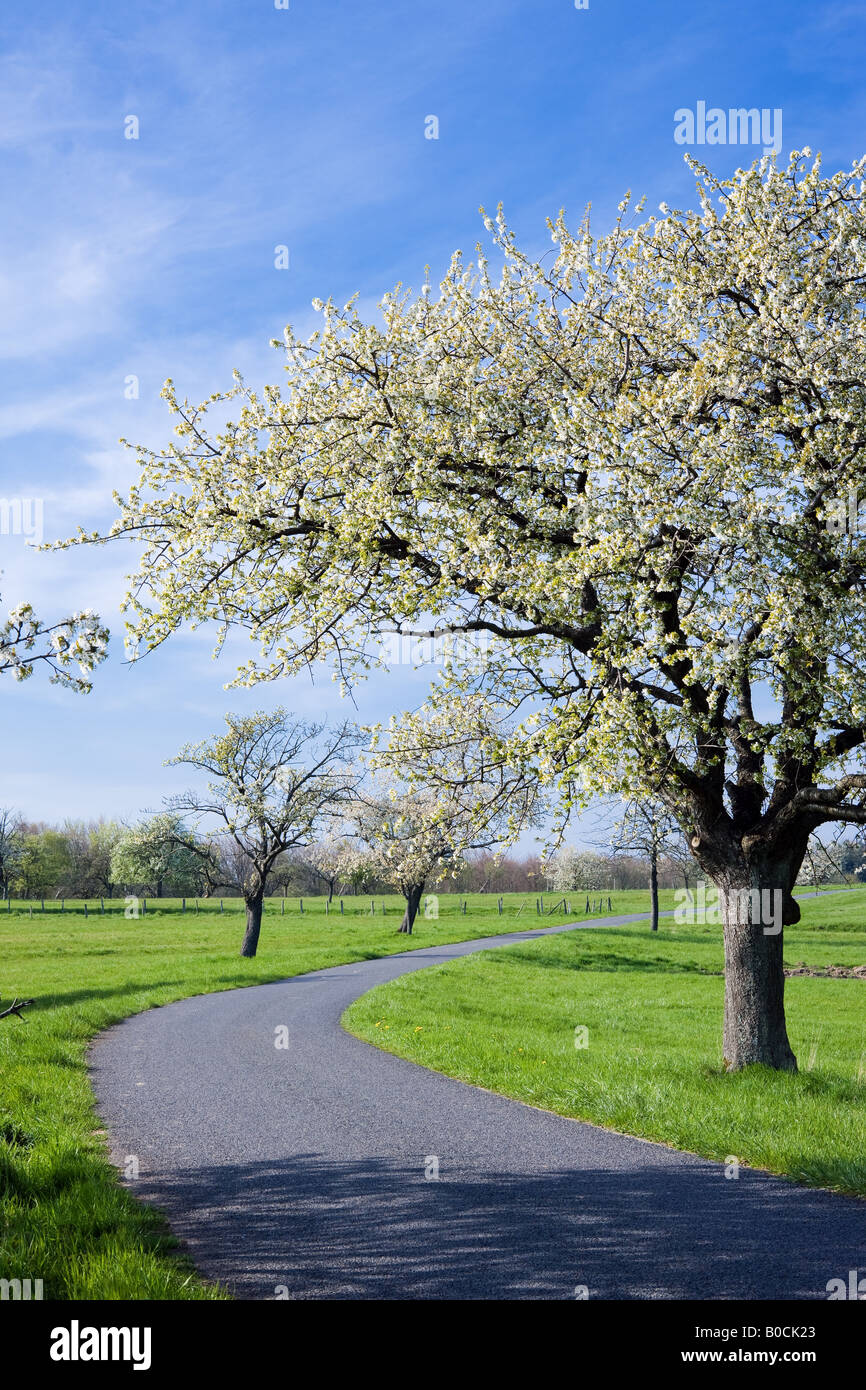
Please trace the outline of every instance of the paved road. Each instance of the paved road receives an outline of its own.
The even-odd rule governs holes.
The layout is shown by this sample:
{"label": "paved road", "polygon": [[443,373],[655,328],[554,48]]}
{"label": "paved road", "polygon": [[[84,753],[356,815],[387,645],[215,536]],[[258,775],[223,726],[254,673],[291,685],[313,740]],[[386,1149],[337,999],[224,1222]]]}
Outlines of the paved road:
{"label": "paved road", "polygon": [[[747,1171],[728,1181],[721,1165],[538,1110],[449,1079],[366,1045],[342,1031],[339,1018],[353,1000],[380,982],[489,947],[524,941],[546,933],[533,931],[437,947],[325,970],[275,983],[190,999],[135,1016],[102,1035],[91,1050],[92,1076],[116,1162],[138,1157],[137,1196],[161,1205],[201,1271],[225,1282],[239,1298],[362,1299],[572,1299],[582,1285],[593,1299],[826,1299],[826,1281],[866,1267],[866,1204]],[[437,1156],[441,1180],[426,1180],[425,1159]],[[274,1047],[278,1027],[288,1027],[288,1050]],[[613,916],[591,925],[619,925],[639,919]]]}

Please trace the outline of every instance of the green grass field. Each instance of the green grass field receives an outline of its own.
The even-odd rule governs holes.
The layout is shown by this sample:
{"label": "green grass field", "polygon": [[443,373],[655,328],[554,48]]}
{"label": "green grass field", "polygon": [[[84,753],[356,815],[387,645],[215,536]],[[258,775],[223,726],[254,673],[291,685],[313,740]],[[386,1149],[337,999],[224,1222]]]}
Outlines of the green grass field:
{"label": "green grass field", "polygon": [[[86,1072],[86,1048],[95,1033],[131,1014],[198,993],[230,989],[416,947],[548,925],[564,919],[559,911],[539,921],[534,897],[506,896],[500,917],[495,894],[469,897],[465,916],[458,897],[441,895],[438,920],[419,917],[412,939],[396,933],[402,908],[398,898],[374,899],[349,899],[326,914],[323,899],[310,899],[301,915],[297,900],[268,900],[258,958],[239,958],[244,916],[237,900],[225,900],[223,912],[155,899],[139,919],[124,918],[124,903],[85,904],[0,904],[0,997],[35,997],[24,1024],[11,1017],[0,1024],[0,1278],[42,1278],[46,1298],[211,1299],[226,1295],[201,1280],[177,1252],[162,1219],[120,1187],[108,1158]],[[725,1094],[728,1083],[715,1072],[716,997],[688,1042],[679,1030],[695,1006],[694,985],[718,992],[721,982],[695,970],[719,967],[716,937],[673,929],[665,921],[656,940],[641,926],[618,932],[601,929],[479,959],[444,984],[438,969],[413,982],[419,994],[388,994],[388,1046],[456,1075],[477,1068],[471,1079],[558,1109],[541,1066],[560,1068],[554,1089],[567,1098],[573,1022],[590,1022],[594,1044],[577,1061],[600,1061],[603,1026],[619,1039],[619,1059],[633,1055],[631,1092],[620,1074],[615,1095],[630,1094],[635,1126],[672,1123],[667,1139],[707,1151],[691,1139],[696,1124],[672,1121],[692,1091],[711,1118],[713,1095]],[[802,1027],[819,1041],[815,1070],[795,1082],[794,1101],[779,1080],[776,1098],[788,1128],[805,1095],[816,1108],[823,1093],[829,1114],[843,1101],[825,1146],[843,1167],[862,1139],[862,1083],[854,1078],[864,1044],[859,992],[866,982],[804,979],[790,982],[798,1044]],[[809,907],[815,928],[791,935],[786,954],[793,961],[859,963],[866,959],[866,891]],[[381,1043],[384,999],[378,992],[352,1010],[352,1028]],[[603,1073],[583,1070],[587,1103],[604,1124],[629,1109],[613,1102],[602,1115]],[[611,894],[616,913],[647,911],[647,892]],[[636,1088],[655,1073],[653,1087],[639,1106]],[[586,897],[572,894],[572,918],[580,918]],[[847,1090],[833,1078],[845,1058]],[[676,1055],[682,1089],[678,1095],[670,1058]],[[504,991],[501,1000],[484,996],[485,987]],[[466,1045],[481,1047],[474,1060],[463,1055]],[[830,1019],[820,1001],[833,999]],[[826,1180],[804,1168],[801,1177]]]}
{"label": "green grass field", "polygon": [[[866,1197],[866,979],[799,976],[787,980],[786,997],[790,1036],[802,1070],[795,1078],[760,1068],[727,1075],[722,1066],[723,951],[719,927],[678,926],[663,918],[658,936],[649,935],[645,926],[577,932],[476,955],[376,988],[354,1004],[344,1017],[344,1026],[363,1039],[423,1065],[533,1105],[721,1160],[735,1155],[741,1162],[810,1183]],[[866,964],[866,889],[803,903],[803,922],[785,931],[785,964],[857,966]],[[588,1029],[587,1047],[576,1047],[578,1026]]]}
{"label": "green grass field", "polygon": [[[195,910],[194,901],[150,900],[146,916],[126,920],[124,900],[88,903],[65,902],[0,903],[0,996],[7,1005],[14,995],[36,998],[24,1024],[13,1017],[0,1022],[0,1278],[43,1278],[46,1298],[211,1298],[220,1296],[175,1255],[163,1222],[121,1188],[107,1159],[86,1070],[86,1048],[93,1035],[128,1015],[194,994],[230,989],[417,947],[541,925],[532,896],[506,896],[501,917],[494,894],[469,897],[465,916],[457,896],[440,895],[438,920],[419,916],[413,937],[398,935],[402,900],[377,897],[373,916],[369,898],[349,898],[326,913],[324,898],[306,900],[303,915],[297,899],[267,901],[258,958],[240,959],[244,910],[237,899]],[[616,893],[611,898],[618,913],[646,910],[647,893]],[[544,918],[543,926],[564,919],[558,912]],[[571,908],[585,908],[585,897]],[[557,900],[545,895],[546,908]]]}

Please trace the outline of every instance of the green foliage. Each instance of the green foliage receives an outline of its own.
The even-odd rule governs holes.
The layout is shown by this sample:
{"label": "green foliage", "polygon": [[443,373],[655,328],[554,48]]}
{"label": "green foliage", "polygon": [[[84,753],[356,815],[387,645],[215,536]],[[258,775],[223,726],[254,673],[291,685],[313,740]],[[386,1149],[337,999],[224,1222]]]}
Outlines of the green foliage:
{"label": "green foliage", "polygon": [[110,868],[112,882],[130,886],[143,885],[150,894],[158,894],[164,883],[187,886],[191,891],[201,891],[202,877],[202,858],[190,847],[191,837],[179,816],[172,813],[162,813],[145,819],[117,839],[111,851]]}
{"label": "green foliage", "polygon": [[66,839],[61,832],[50,828],[38,832],[25,834],[22,851],[17,861],[12,891],[28,897],[40,897],[50,894],[70,877],[72,870],[72,859]]}

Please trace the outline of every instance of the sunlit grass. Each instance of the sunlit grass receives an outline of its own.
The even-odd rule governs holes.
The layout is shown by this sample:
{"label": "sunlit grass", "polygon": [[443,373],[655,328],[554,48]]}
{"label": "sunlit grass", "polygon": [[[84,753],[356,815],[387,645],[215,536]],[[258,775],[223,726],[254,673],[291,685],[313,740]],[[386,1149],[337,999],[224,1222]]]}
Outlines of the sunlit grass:
{"label": "sunlit grass", "polygon": [[[790,1036],[802,1068],[796,1077],[757,1067],[735,1075],[723,1072],[721,1041],[723,951],[719,927],[679,927],[664,918],[657,937],[648,936],[646,926],[568,934],[475,955],[379,987],[354,1003],[343,1024],[365,1040],[434,1069],[540,1107],[721,1160],[729,1157],[806,1182],[866,1196],[866,980],[796,977],[787,981],[786,997]],[[803,904],[803,923],[785,931],[785,960],[819,967],[866,965],[866,889]],[[587,1030],[588,1047],[577,1046],[579,1026]]]}
{"label": "sunlit grass", "polygon": [[[239,958],[244,918],[237,899],[215,904],[150,901],[147,916],[126,919],[124,902],[89,903],[86,920],[83,903],[0,906],[0,995],[7,1004],[14,995],[36,998],[24,1024],[13,1017],[0,1023],[0,1278],[43,1279],[45,1298],[209,1299],[227,1296],[201,1279],[177,1252],[163,1220],[119,1185],[107,1154],[86,1071],[86,1048],[95,1034],[130,1014],[195,994],[234,988],[427,945],[546,926],[568,918],[561,910],[539,918],[534,895],[505,895],[501,916],[495,894],[462,898],[440,895],[437,918],[420,916],[412,939],[397,934],[402,905],[396,897],[380,898],[349,898],[326,914],[323,898],[299,901],[268,900],[258,958]],[[562,1017],[591,1022],[599,1044],[606,1010],[591,1015],[592,991],[573,992],[574,960],[596,961],[590,977],[609,990],[608,1033],[625,1037],[635,1021],[619,988],[641,986],[645,1059],[654,1054],[660,1092],[676,1083],[658,1060],[663,1035],[677,1047],[676,1012],[663,1022],[698,950],[718,964],[718,947],[708,934],[671,934],[663,919],[663,931],[653,940],[646,925],[622,932],[593,931],[560,938],[549,963],[515,977],[516,962],[491,967],[492,955],[471,965],[501,999],[466,997],[463,1017],[459,975],[445,987],[457,990],[442,1020],[440,971],[434,972],[432,1016],[442,1032],[459,1031],[451,1052],[427,1052],[433,1025],[405,1039],[395,1015],[395,1039],[420,1061],[462,1074],[466,1041],[479,1042],[478,1079],[541,1105],[550,1103],[540,1065],[553,1066],[555,1037],[565,1058],[572,1040],[561,1036]],[[835,929],[789,938],[787,956],[817,964],[859,963],[866,958],[858,933],[865,894],[810,905],[810,922]],[[795,1085],[821,1086],[829,1057],[844,1043],[850,1052],[852,1106],[858,1103],[866,1075],[864,1030],[839,1020],[834,1006],[831,1030],[821,1012],[803,1013],[804,1050],[817,1043],[815,1067]],[[704,1091],[727,1086],[714,1072],[716,1005],[711,1003],[704,1053],[680,1057],[685,1073],[697,1058],[707,1068]],[[793,980],[791,998],[822,988],[856,1003],[864,982]],[[647,892],[612,893],[614,913],[647,911]],[[676,1096],[662,1102],[647,1093],[642,1111],[674,1113]],[[587,1067],[579,1075],[590,1101],[601,1090]],[[491,1075],[504,1042],[510,1059],[496,1082]],[[581,917],[587,895],[570,894],[572,918]],[[559,951],[568,964],[565,983],[557,979]],[[531,961],[539,946],[525,946],[519,959]],[[778,1108],[790,1103],[779,1082]],[[667,962],[667,973],[652,963],[655,954]],[[708,976],[702,986],[718,990],[718,980]],[[851,932],[837,946],[838,928]],[[493,1016],[499,1043],[489,1037]],[[551,1044],[536,1057],[537,1049],[548,1036]],[[544,894],[546,910],[558,899]]]}
{"label": "sunlit grass", "polygon": [[[189,899],[184,913],[180,901],[150,900],[146,916],[126,919],[124,900],[89,901],[86,920],[83,902],[47,902],[0,904],[0,995],[6,1004],[14,995],[36,998],[24,1024],[12,1017],[0,1023],[0,1277],[43,1279],[45,1298],[175,1299],[225,1296],[202,1281],[175,1251],[164,1222],[120,1187],[108,1159],[86,1072],[86,1047],[96,1033],[130,1014],[194,994],[230,989],[417,947],[563,921],[563,913],[538,918],[533,895],[506,895],[501,916],[496,895],[475,895],[465,900],[444,894],[427,905],[439,918],[420,916],[411,939],[397,933],[403,904],[395,897],[371,898],[346,898],[342,914],[337,901],[326,914],[324,898],[306,900],[301,914],[298,899],[268,900],[257,959],[239,958],[244,916],[238,899],[207,904]],[[612,894],[615,911],[628,912],[647,908],[646,893]],[[545,894],[546,909],[557,900]]]}

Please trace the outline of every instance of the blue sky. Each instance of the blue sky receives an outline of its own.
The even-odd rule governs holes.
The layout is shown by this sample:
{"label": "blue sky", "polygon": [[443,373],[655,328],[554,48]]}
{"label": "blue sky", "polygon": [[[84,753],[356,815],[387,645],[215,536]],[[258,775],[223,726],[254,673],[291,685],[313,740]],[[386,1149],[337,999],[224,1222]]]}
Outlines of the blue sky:
{"label": "blue sky", "polygon": [[[437,281],[456,246],[470,253],[481,232],[477,208],[502,202],[525,247],[547,249],[545,218],[564,206],[575,222],[589,201],[600,232],[627,188],[679,207],[692,204],[694,183],[674,136],[674,112],[698,105],[782,109],[782,153],[810,144],[833,170],[866,152],[866,11],[862,4],[791,0],[683,4],[669,0],[537,0],[366,0],[290,0],[286,10],[267,0],[226,3],[49,3],[6,6],[0,25],[0,176],[4,193],[0,265],[0,498],[42,498],[46,539],[105,524],[112,516],[111,491],[127,486],[133,470],[118,437],[156,445],[170,437],[171,423],[158,393],[167,375],[192,399],[226,386],[236,365],[253,385],[280,379],[281,361],[268,344],[288,323],[312,330],[314,296],[344,300],[357,291],[369,311],[396,281],[418,286],[427,263]],[[122,663],[118,604],[135,552],[126,546],[51,555],[32,553],[21,536],[0,535],[3,607],[27,598],[46,619],[80,606],[96,607],[117,635],[91,695],[77,698],[40,680],[0,683],[4,733],[0,799],[33,819],[135,815],[178,787],[183,774],[161,765],[183,742],[215,731],[225,710],[284,704],[301,713],[351,714],[326,677],[226,693],[232,658],[213,663],[201,634],[177,639],[131,670]],[[421,700],[428,677],[400,666],[357,692],[360,718],[384,718]],[[723,145],[694,150],[721,174],[753,161],[761,148]],[[289,270],[274,269],[275,246],[289,247]],[[439,120],[439,139],[425,139],[425,118]],[[138,117],[139,139],[124,138],[128,116]],[[139,379],[139,399],[124,398],[129,375]]]}

